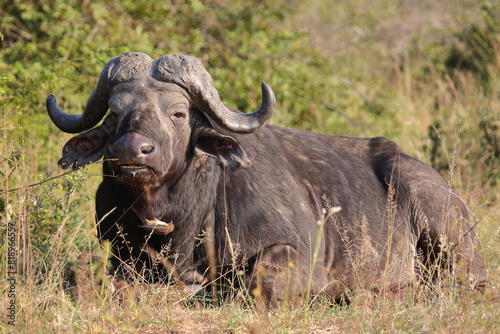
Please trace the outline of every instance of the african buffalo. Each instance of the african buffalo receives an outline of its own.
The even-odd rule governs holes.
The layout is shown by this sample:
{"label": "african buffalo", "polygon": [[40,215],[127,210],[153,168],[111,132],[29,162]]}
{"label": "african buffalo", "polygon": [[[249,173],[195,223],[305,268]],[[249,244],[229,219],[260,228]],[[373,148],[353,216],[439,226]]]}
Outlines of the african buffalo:
{"label": "african buffalo", "polygon": [[166,55],[155,61],[146,54],[130,52],[114,58],[106,64],[82,114],[70,116],[60,109],[53,94],[49,96],[46,103],[49,116],[59,129],[68,133],[85,132],[70,139],[64,147],[59,166],[79,168],[103,157],[103,178],[96,195],[97,224],[100,241],[111,241],[114,255],[112,261],[115,274],[130,278],[137,273],[152,281],[163,281],[174,272],[186,283],[206,285],[211,277],[241,277],[245,287],[268,303],[275,304],[289,297],[313,294],[324,294],[334,299],[353,289],[392,290],[411,284],[419,279],[433,280],[432,267],[442,268],[464,285],[482,289],[486,277],[479,243],[464,203],[435,170],[405,153],[394,142],[380,137],[368,139],[329,136],[311,132],[266,125],[274,111],[276,102],[273,91],[266,83],[262,84],[263,101],[258,110],[250,114],[244,114],[223,104],[210,76],[198,59],[188,56]]}

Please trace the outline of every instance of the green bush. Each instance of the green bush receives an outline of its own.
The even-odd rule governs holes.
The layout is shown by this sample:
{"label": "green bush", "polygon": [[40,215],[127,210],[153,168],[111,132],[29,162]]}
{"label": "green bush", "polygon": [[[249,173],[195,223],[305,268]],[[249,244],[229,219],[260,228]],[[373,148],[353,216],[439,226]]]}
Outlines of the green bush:
{"label": "green bush", "polygon": [[482,0],[478,8],[477,19],[467,16],[458,20],[463,28],[455,35],[459,42],[454,44],[445,62],[449,71],[460,70],[468,70],[477,73],[481,78],[484,85],[487,85],[491,78],[491,76],[495,76],[499,69],[500,63],[498,56],[500,45],[500,5],[497,1],[490,4]]}
{"label": "green bush", "polygon": [[[431,160],[435,168],[439,170],[449,170],[453,165],[450,161],[452,153],[458,149],[453,141],[459,128],[459,137],[464,138],[460,146],[469,164],[466,168],[474,171],[482,184],[488,184],[495,186],[499,180],[500,162],[500,140],[498,112],[500,67],[500,5],[495,2],[489,5],[485,2],[481,2],[477,7],[477,16],[465,15],[457,19],[461,28],[455,35],[457,39],[449,48],[444,59],[437,54],[433,60],[435,64],[441,61],[445,66],[435,66],[440,71],[441,79],[445,83],[454,99],[445,103],[436,102],[436,111],[433,122],[441,128],[437,130],[429,126],[429,137],[433,143]],[[439,137],[445,137],[449,140],[443,144]]]}

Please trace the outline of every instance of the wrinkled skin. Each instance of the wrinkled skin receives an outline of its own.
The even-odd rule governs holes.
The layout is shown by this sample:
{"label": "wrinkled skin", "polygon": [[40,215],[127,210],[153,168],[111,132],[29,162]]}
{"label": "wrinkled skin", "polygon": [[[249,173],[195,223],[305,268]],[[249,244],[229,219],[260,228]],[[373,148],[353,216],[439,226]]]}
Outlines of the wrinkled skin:
{"label": "wrinkled skin", "polygon": [[[188,284],[206,284],[215,272],[229,279],[235,264],[244,271],[245,284],[260,300],[272,304],[305,294],[309,286],[312,294],[325,294],[334,299],[353,289],[391,290],[414,283],[419,279],[430,279],[420,267],[430,268],[441,258],[444,269],[452,269],[463,285],[483,289],[486,277],[479,243],[469,221],[465,204],[431,167],[407,155],[394,143],[384,138],[365,139],[327,136],[305,131],[266,126],[260,129],[234,126],[229,128],[193,96],[192,91],[177,80],[158,80],[154,70],[138,72],[150,58],[133,55],[135,60],[122,68],[107,65],[93,94],[97,95],[103,76],[116,70],[127,79],[107,84],[106,102],[111,112],[100,126],[70,139],[64,148],[60,166],[81,167],[104,156],[103,179],[96,196],[96,203],[99,239],[112,242],[114,273],[130,278],[137,272],[154,281],[165,281],[169,272],[175,271]],[[165,255],[170,261],[159,265],[155,259],[158,253]],[[172,223],[156,231],[152,221]],[[336,207],[341,210],[324,218],[324,211]],[[259,128],[270,116],[261,116]],[[320,234],[318,220],[325,221]],[[130,60],[131,54],[124,54],[121,59]],[[70,125],[64,131],[81,129]],[[316,261],[311,260],[317,246]]]}

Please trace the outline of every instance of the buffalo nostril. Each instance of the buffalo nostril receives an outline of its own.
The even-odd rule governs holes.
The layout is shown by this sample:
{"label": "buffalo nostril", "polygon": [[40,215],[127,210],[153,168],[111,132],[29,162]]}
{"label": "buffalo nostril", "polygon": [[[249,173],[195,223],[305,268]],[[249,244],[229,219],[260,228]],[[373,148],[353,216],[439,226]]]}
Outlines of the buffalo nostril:
{"label": "buffalo nostril", "polygon": [[133,132],[124,135],[115,142],[113,146],[114,150],[118,156],[126,159],[139,157],[142,155],[152,154],[155,150],[154,146],[147,138],[140,134]]}

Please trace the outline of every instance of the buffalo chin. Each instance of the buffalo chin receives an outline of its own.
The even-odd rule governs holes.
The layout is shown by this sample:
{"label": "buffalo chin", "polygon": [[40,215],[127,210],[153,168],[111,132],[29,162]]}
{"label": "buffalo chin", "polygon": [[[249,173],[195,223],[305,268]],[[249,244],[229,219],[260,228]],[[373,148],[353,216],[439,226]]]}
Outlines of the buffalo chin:
{"label": "buffalo chin", "polygon": [[128,185],[134,188],[150,187],[157,182],[157,176],[152,169],[145,166],[136,166],[132,167],[128,166],[120,166],[116,172],[115,170],[116,181],[123,184]]}

